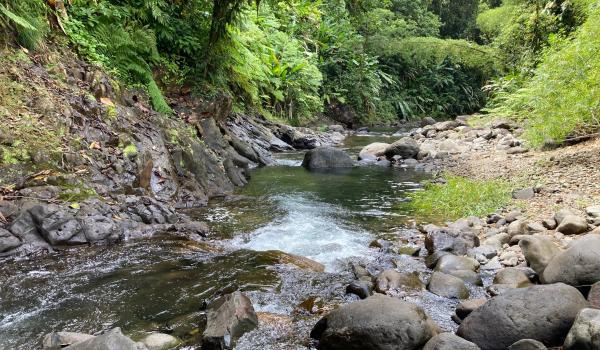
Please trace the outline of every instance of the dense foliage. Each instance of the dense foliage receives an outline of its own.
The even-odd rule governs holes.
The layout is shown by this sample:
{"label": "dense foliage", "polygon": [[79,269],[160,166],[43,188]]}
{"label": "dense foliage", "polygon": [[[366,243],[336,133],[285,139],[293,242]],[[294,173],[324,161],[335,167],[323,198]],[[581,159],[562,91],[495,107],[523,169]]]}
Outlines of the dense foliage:
{"label": "dense foliage", "polygon": [[588,0],[541,2],[543,1],[506,0],[501,6],[481,12],[478,19],[479,26],[492,46],[496,46],[509,70],[507,75],[498,78],[486,88],[494,95],[488,107],[492,114],[521,120],[526,126],[526,137],[532,146],[556,146],[565,141],[600,131],[598,92],[599,86],[600,66],[597,59],[600,48],[600,2]]}
{"label": "dense foliage", "polygon": [[207,98],[224,91],[234,96],[235,106],[239,111],[256,112],[300,125],[327,116],[348,124],[382,123],[426,116],[442,118],[479,111],[484,106],[494,114],[525,120],[532,145],[539,145],[548,140],[559,143],[567,138],[598,131],[597,101],[598,61],[592,58],[598,51],[598,0],[262,0],[48,0],[48,5],[36,0],[6,0],[0,4],[0,29],[9,37],[15,33],[19,44],[31,50],[39,49],[52,26],[67,34],[68,42],[80,55],[112,72],[124,83],[145,87],[156,110],[168,114],[172,111],[165,96],[189,86],[196,95]]}
{"label": "dense foliage", "polygon": [[[498,71],[490,51],[471,42],[446,40],[440,37],[466,38],[474,30],[474,13],[458,14],[456,2],[420,0],[343,0],[321,1],[303,0],[250,2],[237,0],[77,0],[64,3],[68,17],[61,22],[71,44],[82,56],[111,70],[126,84],[145,86],[156,109],[167,114],[171,111],[162,93],[179,85],[191,85],[195,92],[208,97],[224,89],[235,97],[236,105],[241,110],[253,110],[296,123],[303,123],[327,113],[334,117],[340,106],[351,115],[352,123],[393,121],[425,115],[446,116],[477,111],[486,101],[480,87]],[[31,30],[44,21],[44,15],[26,8],[40,3],[34,0],[12,1],[9,8],[1,8],[4,22],[10,22],[12,13],[19,15],[34,13],[36,18],[24,17],[28,22],[14,21],[8,25],[24,33],[29,30],[41,37],[47,30]]]}
{"label": "dense foliage", "polygon": [[4,32],[1,38],[11,38],[15,32],[18,43],[24,47],[30,49],[35,49],[42,43],[42,39],[49,30],[48,24],[45,17],[48,10],[46,5],[42,2],[37,1],[7,0],[0,3],[0,31]]}
{"label": "dense foliage", "polygon": [[541,56],[540,63],[534,71],[532,77],[523,82],[518,89],[499,95],[500,103],[494,112],[521,119],[527,127],[526,136],[534,146],[554,145],[568,139],[587,135],[600,131],[600,61],[598,57],[600,50],[600,13],[596,6],[586,21],[574,34],[568,37],[555,36],[550,41],[550,45]]}

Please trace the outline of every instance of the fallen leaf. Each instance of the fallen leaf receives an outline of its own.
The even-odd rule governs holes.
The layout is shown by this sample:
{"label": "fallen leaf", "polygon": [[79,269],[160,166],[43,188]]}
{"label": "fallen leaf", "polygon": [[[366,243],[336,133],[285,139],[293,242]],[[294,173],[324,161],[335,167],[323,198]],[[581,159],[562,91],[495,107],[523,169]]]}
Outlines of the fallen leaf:
{"label": "fallen leaf", "polygon": [[89,149],[93,149],[100,150],[101,148],[101,146],[99,142],[98,141],[94,141],[90,144]]}
{"label": "fallen leaf", "polygon": [[101,97],[103,98],[100,98],[100,102],[105,105],[112,106],[114,107],[115,106],[114,102],[110,99],[105,97]]}

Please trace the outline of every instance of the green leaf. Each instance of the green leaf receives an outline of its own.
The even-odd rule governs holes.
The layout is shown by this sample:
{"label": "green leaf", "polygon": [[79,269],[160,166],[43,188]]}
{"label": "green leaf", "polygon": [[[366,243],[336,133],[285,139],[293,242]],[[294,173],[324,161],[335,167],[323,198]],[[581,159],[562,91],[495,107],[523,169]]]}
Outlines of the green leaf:
{"label": "green leaf", "polygon": [[26,29],[34,31],[37,31],[37,28],[34,26],[24,18],[14,13],[4,6],[5,5],[0,4],[0,12],[10,19],[11,20],[16,24]]}

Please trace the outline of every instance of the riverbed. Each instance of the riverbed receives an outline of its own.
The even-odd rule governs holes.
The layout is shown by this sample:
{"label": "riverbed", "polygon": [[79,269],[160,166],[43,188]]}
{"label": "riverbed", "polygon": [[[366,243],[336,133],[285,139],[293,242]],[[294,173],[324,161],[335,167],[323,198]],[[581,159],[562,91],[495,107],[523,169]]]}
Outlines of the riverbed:
{"label": "riverbed", "polygon": [[[306,349],[311,346],[308,333],[316,321],[332,307],[358,298],[345,294],[345,286],[353,279],[348,266],[349,262],[361,262],[373,271],[396,266],[401,270],[416,271],[424,275],[429,273],[419,258],[384,253],[368,246],[376,238],[412,240],[417,233],[414,220],[402,205],[408,193],[419,189],[421,183],[429,178],[428,174],[408,169],[368,166],[325,172],[309,172],[300,166],[304,152],[278,154],[275,165],[252,170],[250,184],[229,196],[211,201],[208,207],[186,213],[209,224],[211,233],[206,242],[194,242],[167,235],[125,242],[117,245],[71,249],[35,259],[11,260],[0,264],[0,349],[37,349],[44,334],[60,330],[90,333],[116,327],[135,338],[154,330],[171,333],[187,342],[185,349],[194,349],[193,344],[201,334],[203,306],[221,292],[239,289],[251,298],[261,321],[261,327],[243,337],[238,344],[238,349]],[[442,327],[448,329],[455,327],[450,319],[453,302],[424,292],[402,297],[423,306]],[[306,271],[289,265],[280,265],[270,251],[274,250],[304,256],[325,265],[325,272]],[[347,138],[343,147],[355,157],[362,146],[374,142],[391,142],[395,140],[388,132]]]}

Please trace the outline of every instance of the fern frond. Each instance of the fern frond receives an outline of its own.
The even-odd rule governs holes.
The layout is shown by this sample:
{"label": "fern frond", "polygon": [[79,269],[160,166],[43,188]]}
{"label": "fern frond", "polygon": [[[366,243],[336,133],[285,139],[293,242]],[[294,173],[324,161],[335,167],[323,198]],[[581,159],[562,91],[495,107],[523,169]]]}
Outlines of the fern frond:
{"label": "fern frond", "polygon": [[0,4],[0,12],[10,20],[19,26],[25,29],[33,31],[37,31],[37,28],[23,17],[20,16],[11,11],[2,4]]}
{"label": "fern frond", "polygon": [[147,86],[148,94],[151,100],[154,110],[160,113],[165,114],[172,114],[173,110],[169,106],[166,101],[160,89],[157,85],[154,79],[151,79]]}

